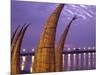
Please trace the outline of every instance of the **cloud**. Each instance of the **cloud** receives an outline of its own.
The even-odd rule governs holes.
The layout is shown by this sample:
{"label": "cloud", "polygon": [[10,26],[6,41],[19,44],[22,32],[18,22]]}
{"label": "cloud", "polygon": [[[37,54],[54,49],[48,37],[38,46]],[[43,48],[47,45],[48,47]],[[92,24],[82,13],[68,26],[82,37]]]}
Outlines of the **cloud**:
{"label": "cloud", "polygon": [[97,14],[91,10],[88,11],[92,14],[95,15]]}
{"label": "cloud", "polygon": [[84,5],[81,5],[79,6],[85,9],[86,9],[88,8]]}
{"label": "cloud", "polygon": [[78,16],[85,20],[86,20],[86,16],[85,15],[77,14]]}
{"label": "cloud", "polygon": [[75,5],[70,5],[73,7],[78,7]]}
{"label": "cloud", "polygon": [[67,9],[66,11],[73,15],[74,14],[71,10]]}
{"label": "cloud", "polygon": [[87,12],[84,13],[89,17],[92,18],[93,16]]}

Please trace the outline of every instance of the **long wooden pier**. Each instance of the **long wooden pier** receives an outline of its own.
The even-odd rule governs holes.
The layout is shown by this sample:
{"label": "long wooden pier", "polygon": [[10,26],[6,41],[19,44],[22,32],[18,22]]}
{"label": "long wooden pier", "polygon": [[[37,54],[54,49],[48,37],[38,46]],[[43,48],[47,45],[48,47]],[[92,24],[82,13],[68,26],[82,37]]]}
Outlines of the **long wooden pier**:
{"label": "long wooden pier", "polygon": [[[96,67],[96,49],[66,49],[68,50],[64,50],[62,55],[63,57],[63,65],[64,71],[68,71],[79,70],[89,70],[97,68]],[[30,53],[25,53],[28,51],[22,51],[24,52],[20,53],[20,56],[21,60],[20,58],[21,62],[21,74],[28,73],[28,74],[33,72],[31,72],[32,70],[32,65],[31,67],[32,63],[33,61],[34,63],[34,59],[35,51],[31,51]],[[30,66],[27,67],[28,63]]]}
{"label": "long wooden pier", "polygon": [[[95,49],[93,50],[81,50],[77,49],[73,51],[63,51],[63,54],[74,54],[87,53],[93,53],[94,52],[95,54],[96,50]],[[34,56],[35,54],[35,52],[27,53],[23,52],[25,53],[20,53],[20,56]]]}

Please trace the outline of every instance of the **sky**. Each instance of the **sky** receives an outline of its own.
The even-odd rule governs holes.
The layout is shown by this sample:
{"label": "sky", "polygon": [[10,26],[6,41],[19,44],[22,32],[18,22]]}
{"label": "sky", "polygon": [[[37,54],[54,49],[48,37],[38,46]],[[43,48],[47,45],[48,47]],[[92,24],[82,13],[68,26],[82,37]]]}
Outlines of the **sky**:
{"label": "sky", "polygon": [[[96,10],[96,6],[94,5],[88,5],[70,4],[66,4],[63,9],[60,16],[58,23],[56,37],[56,43],[58,42],[61,35],[64,30],[64,29],[68,24],[74,15],[77,15],[78,17],[78,19],[73,22],[71,26],[67,37],[66,40],[64,48],[65,49],[69,47],[72,48],[78,48],[91,47],[95,47],[96,41]],[[26,23],[31,23],[31,24],[27,30],[23,39],[23,40],[22,44],[21,49],[25,48],[28,52],[30,52],[32,48],[36,49],[38,45],[41,34],[43,30],[44,25],[46,22],[48,18],[56,7],[57,7],[58,4],[52,3],[33,2],[16,1],[13,0],[11,6],[11,35],[13,34],[15,30],[18,26],[18,25],[22,25]]]}

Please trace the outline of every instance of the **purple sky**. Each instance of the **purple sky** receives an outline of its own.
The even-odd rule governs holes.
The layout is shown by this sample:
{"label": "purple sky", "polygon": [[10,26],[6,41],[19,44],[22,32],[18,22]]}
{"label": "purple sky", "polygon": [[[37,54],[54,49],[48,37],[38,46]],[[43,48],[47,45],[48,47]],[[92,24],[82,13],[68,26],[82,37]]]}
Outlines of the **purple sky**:
{"label": "purple sky", "polygon": [[[73,48],[74,47],[80,48],[79,47],[83,48],[84,47],[91,47],[95,46],[96,38],[96,13],[96,6],[92,5],[78,5],[70,4],[66,4],[60,16],[60,18],[58,24],[57,30],[56,41],[58,41],[60,36],[64,29],[70,21],[74,15],[78,15],[79,18],[75,21],[73,23],[71,26],[70,31],[69,31],[67,39],[66,38],[65,48],[69,47]],[[41,33],[43,30],[44,25],[46,22],[48,18],[53,11],[57,5],[58,4],[46,3],[30,2],[13,1],[12,0],[11,22],[11,34],[15,31],[16,27],[21,24],[22,26],[25,23],[31,23],[31,24],[27,30],[24,37],[22,45],[22,48],[24,48],[28,50],[29,51],[33,48],[37,49],[35,48],[37,47],[40,37]]]}

